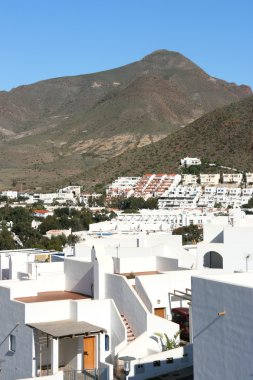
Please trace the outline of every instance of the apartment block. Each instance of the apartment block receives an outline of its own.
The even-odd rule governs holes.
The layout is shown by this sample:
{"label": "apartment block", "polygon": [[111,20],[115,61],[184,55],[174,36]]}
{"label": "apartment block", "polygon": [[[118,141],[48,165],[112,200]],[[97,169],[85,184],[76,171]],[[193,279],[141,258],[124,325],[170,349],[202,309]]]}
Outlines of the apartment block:
{"label": "apartment block", "polygon": [[214,173],[216,174],[200,174],[200,181],[201,185],[218,185],[218,184],[220,180],[220,174],[218,173]]}

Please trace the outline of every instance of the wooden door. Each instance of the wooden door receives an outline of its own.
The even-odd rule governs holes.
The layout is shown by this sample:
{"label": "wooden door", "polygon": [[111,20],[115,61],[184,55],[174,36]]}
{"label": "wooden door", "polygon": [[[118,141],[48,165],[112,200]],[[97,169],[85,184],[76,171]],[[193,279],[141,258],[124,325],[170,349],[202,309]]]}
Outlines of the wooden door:
{"label": "wooden door", "polygon": [[92,369],[96,368],[95,362],[96,364],[96,358],[95,351],[96,345],[95,336],[87,336],[89,337],[84,337],[83,342],[83,363],[84,369]]}
{"label": "wooden door", "polygon": [[165,318],[165,308],[155,308],[154,310],[154,314],[157,316],[162,317],[160,318]]}

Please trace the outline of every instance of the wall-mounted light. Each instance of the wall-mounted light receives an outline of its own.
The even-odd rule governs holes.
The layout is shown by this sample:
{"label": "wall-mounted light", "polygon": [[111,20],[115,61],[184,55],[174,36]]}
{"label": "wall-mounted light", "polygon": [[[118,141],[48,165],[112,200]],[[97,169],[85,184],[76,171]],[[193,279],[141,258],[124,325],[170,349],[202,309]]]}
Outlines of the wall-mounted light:
{"label": "wall-mounted light", "polygon": [[220,311],[219,313],[218,311],[218,316],[225,316],[226,315],[226,311]]}

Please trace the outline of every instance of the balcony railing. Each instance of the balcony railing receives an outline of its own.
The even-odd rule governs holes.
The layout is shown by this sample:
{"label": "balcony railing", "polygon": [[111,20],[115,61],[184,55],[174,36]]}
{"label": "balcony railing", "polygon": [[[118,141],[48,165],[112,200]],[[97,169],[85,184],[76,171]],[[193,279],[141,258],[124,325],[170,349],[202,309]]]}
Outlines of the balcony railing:
{"label": "balcony railing", "polygon": [[108,380],[109,376],[107,368],[98,368],[94,369],[80,371],[74,370],[64,370],[63,372],[64,374],[63,379],[66,380]]}

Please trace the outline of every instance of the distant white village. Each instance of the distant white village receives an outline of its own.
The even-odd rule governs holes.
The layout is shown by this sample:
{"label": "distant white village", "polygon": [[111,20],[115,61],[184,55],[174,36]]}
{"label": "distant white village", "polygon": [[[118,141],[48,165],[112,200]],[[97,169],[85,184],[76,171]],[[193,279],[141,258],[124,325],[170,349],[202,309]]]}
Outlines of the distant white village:
{"label": "distant white village", "polygon": [[[107,202],[117,197],[158,198],[158,209],[147,209],[132,213],[115,211],[117,215],[111,220],[90,224],[88,230],[78,232],[79,241],[74,244],[66,245],[62,252],[32,248],[0,251],[0,378],[8,380],[30,380],[40,376],[46,380],[123,379],[190,379],[194,372],[194,380],[251,380],[253,371],[252,348],[253,333],[251,328],[253,287],[253,215],[246,215],[242,208],[253,196],[253,173],[228,173],[221,174],[216,174],[147,174],[141,177],[120,177],[105,189]],[[95,210],[94,201],[100,194],[83,194],[80,186],[68,186],[54,193],[46,194],[19,194],[13,191],[2,192],[2,207],[10,200],[9,206],[34,204],[36,216],[43,219],[53,214],[55,208],[85,206]],[[175,229],[193,225],[203,229],[203,239],[199,242],[183,242],[183,235],[172,235]],[[180,164],[184,166],[198,165],[202,162],[198,159],[185,158]],[[38,201],[43,203],[43,208],[36,207]],[[55,231],[50,234],[73,232]]]}

